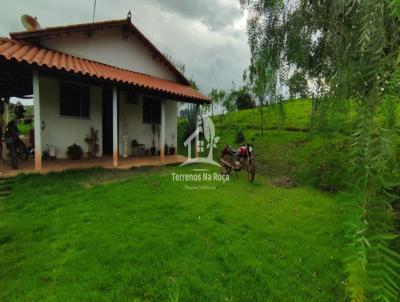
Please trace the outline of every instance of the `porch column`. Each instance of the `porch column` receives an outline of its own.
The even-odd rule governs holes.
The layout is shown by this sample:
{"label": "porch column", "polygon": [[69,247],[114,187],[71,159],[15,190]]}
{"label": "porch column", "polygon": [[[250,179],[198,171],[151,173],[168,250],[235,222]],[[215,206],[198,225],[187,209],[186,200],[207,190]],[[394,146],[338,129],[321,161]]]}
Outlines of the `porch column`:
{"label": "porch column", "polygon": [[[195,138],[195,158],[199,158],[199,136],[200,132],[199,131]],[[196,131],[199,127],[199,116],[200,108],[198,104],[196,104]]]}
{"label": "porch column", "polygon": [[162,100],[161,103],[161,119],[160,138],[160,161],[162,164],[165,163],[165,158],[164,154],[165,150],[165,127],[166,123],[165,114],[165,100]]}
{"label": "porch column", "polygon": [[42,156],[41,143],[42,145],[41,136],[41,131],[42,133],[41,125],[40,102],[40,97],[39,80],[38,71],[34,69],[33,74],[33,82],[34,116],[34,130],[35,152],[35,171],[40,172],[42,168]]}
{"label": "porch column", "polygon": [[114,167],[118,167],[118,156],[119,158],[118,149],[118,89],[114,85],[113,90],[113,140],[113,165]]}

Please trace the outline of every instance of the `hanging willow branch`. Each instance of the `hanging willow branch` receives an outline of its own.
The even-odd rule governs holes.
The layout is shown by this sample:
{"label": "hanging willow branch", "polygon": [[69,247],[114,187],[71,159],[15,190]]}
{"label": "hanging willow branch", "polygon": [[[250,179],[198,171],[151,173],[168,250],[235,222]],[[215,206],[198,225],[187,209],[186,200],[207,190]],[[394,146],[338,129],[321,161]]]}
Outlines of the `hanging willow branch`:
{"label": "hanging willow branch", "polygon": [[241,6],[248,11],[248,21],[247,28],[252,57],[254,61],[261,60],[265,68],[275,74],[281,73],[282,66],[287,66],[307,79],[314,82],[314,92],[317,96],[313,102],[313,111],[311,125],[325,132],[332,131],[349,112],[351,107],[357,114],[355,128],[347,129],[353,132],[352,156],[354,168],[348,177],[354,185],[352,189],[358,198],[358,207],[347,227],[349,241],[345,263],[347,276],[346,290],[352,301],[399,301],[400,269],[400,257],[392,248],[394,236],[392,202],[399,198],[393,194],[398,186],[397,177],[399,173],[393,143],[398,137],[394,112],[400,96],[400,51],[400,2],[396,0],[323,0],[319,1],[305,0],[292,1],[270,0],[240,0]]}

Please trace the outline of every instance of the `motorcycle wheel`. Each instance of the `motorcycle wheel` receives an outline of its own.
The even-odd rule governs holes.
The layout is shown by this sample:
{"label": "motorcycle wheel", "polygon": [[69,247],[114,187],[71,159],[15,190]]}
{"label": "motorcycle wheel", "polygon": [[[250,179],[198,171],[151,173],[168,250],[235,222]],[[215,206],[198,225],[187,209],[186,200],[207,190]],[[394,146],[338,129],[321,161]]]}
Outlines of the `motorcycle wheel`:
{"label": "motorcycle wheel", "polygon": [[252,183],[254,181],[255,175],[255,163],[253,159],[249,160],[247,168],[248,176],[248,181]]}

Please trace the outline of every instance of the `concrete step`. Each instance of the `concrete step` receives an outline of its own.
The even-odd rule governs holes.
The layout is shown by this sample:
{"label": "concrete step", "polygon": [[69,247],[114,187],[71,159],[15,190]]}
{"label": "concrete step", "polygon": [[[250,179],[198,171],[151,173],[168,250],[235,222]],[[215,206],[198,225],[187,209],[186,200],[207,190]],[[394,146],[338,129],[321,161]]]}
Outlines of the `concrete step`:
{"label": "concrete step", "polygon": [[11,192],[6,192],[8,193],[0,193],[0,198],[4,199],[9,197]]}
{"label": "concrete step", "polygon": [[7,191],[11,191],[12,189],[12,185],[10,184],[6,184],[4,185],[0,185],[0,192]]}
{"label": "concrete step", "polygon": [[13,178],[0,178],[0,200],[4,200],[4,199],[8,198],[12,191],[12,187],[14,180]]}
{"label": "concrete step", "polygon": [[0,178],[0,185],[3,184],[9,183],[13,183],[15,181],[11,178]]}
{"label": "concrete step", "polygon": [[12,178],[0,178],[0,186],[4,184],[12,184],[14,181],[14,179]]}

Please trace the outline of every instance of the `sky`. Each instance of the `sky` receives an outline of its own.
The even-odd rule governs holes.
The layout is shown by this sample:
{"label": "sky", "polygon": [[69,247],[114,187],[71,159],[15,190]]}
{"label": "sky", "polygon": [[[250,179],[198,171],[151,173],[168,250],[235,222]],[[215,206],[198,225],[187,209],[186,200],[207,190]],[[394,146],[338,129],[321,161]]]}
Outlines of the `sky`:
{"label": "sky", "polygon": [[[233,81],[238,87],[242,82],[243,70],[249,65],[250,55],[246,31],[246,18],[240,8],[239,0],[111,0],[97,0],[95,20],[121,19],[126,17],[129,10],[131,10],[133,23],[158,47],[160,51],[169,55],[175,60],[186,65],[186,76],[195,80],[203,93],[208,94],[212,88],[225,89],[231,88]],[[2,0],[0,14],[0,36],[8,36],[9,32],[24,30],[19,18],[24,14],[35,16],[42,27],[92,22],[94,0],[20,0],[6,1]]]}

